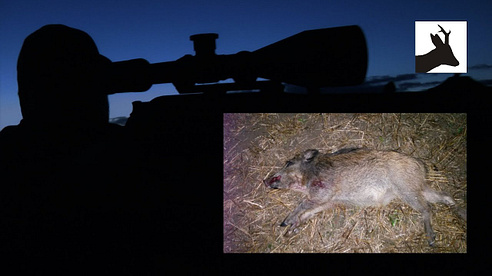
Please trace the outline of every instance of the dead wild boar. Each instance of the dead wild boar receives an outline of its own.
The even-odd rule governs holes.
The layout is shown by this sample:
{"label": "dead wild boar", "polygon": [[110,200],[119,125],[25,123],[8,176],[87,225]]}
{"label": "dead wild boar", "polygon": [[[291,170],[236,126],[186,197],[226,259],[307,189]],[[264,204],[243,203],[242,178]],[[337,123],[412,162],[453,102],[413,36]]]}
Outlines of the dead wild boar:
{"label": "dead wild boar", "polygon": [[266,186],[275,189],[290,189],[304,193],[308,196],[282,222],[281,226],[291,226],[286,235],[298,232],[299,225],[321,211],[328,209],[336,204],[354,206],[384,206],[394,199],[399,198],[413,208],[421,213],[430,246],[434,244],[435,234],[431,226],[431,216],[429,203],[441,202],[453,207],[466,221],[466,211],[459,209],[452,198],[442,193],[435,191],[426,185],[426,170],[422,161],[404,154],[392,151],[380,151],[361,148],[346,148],[330,154],[320,154],[318,150],[309,149],[286,162],[285,166],[276,174],[264,180]]}

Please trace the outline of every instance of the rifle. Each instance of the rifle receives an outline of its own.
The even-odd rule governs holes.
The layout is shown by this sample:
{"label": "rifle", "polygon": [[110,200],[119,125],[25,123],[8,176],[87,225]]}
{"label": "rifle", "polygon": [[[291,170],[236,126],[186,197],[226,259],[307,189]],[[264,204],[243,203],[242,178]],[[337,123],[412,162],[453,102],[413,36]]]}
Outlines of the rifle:
{"label": "rifle", "polygon": [[[343,27],[307,30],[254,51],[242,51],[235,54],[225,55],[215,54],[217,34],[213,33],[192,35],[190,39],[194,45],[195,55],[186,55],[177,60],[150,64],[147,60],[141,58],[117,62],[113,62],[108,77],[111,84],[111,94],[125,92],[140,92],[147,91],[153,84],[168,83],[173,83],[180,94],[193,93],[203,93],[251,90],[278,90],[280,82],[305,87],[310,91],[318,91],[321,87],[336,86],[344,86],[361,84],[365,78],[367,67],[367,49],[364,35],[359,26],[345,26]],[[230,83],[218,83],[231,77],[234,82]],[[256,81],[260,78],[268,80]]]}

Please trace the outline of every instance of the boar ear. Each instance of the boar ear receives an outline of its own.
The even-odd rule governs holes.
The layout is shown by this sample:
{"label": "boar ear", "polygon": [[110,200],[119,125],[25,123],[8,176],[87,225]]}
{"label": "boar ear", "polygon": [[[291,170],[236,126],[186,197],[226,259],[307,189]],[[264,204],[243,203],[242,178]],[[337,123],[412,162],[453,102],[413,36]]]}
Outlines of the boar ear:
{"label": "boar ear", "polygon": [[303,155],[304,157],[303,163],[304,162],[310,162],[318,155],[319,151],[314,149],[308,149],[310,150],[306,150]]}

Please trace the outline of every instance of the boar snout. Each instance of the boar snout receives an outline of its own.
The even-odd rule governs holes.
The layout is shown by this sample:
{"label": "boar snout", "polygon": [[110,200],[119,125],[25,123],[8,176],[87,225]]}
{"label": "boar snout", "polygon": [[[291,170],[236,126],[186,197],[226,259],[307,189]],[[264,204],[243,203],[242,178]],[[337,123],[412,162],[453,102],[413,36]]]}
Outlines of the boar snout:
{"label": "boar snout", "polygon": [[276,176],[263,180],[264,183],[267,187],[275,189],[278,189],[278,182],[279,182],[281,178],[280,174],[279,176]]}

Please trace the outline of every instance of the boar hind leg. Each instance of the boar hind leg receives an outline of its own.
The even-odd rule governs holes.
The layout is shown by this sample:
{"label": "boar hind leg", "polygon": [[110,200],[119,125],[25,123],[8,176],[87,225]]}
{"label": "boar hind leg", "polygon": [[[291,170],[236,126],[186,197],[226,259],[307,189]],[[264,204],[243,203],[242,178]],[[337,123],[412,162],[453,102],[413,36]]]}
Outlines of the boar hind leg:
{"label": "boar hind leg", "polygon": [[405,202],[411,206],[412,208],[421,213],[424,224],[424,228],[427,236],[429,245],[432,246],[435,241],[435,234],[432,228],[431,223],[431,217],[430,208],[428,203],[425,198],[421,195],[410,194],[409,196],[408,194],[402,198]]}
{"label": "boar hind leg", "polygon": [[293,233],[299,233],[298,226],[302,223],[315,215],[315,214],[328,208],[332,205],[330,204],[320,204],[319,202],[307,199],[305,199],[297,206],[295,210],[288,215],[281,224],[281,226],[286,226],[291,225],[289,231],[285,234],[290,235]]}
{"label": "boar hind leg", "polygon": [[430,208],[425,208],[425,209],[421,211],[424,223],[424,227],[428,240],[429,245],[431,246],[434,244],[436,235],[435,234],[432,228],[430,220],[431,216],[429,209]]}
{"label": "boar hind leg", "polygon": [[457,206],[454,200],[449,196],[443,193],[435,191],[428,187],[425,187],[423,193],[424,196],[427,201],[433,203],[443,203],[453,208],[454,211],[461,217],[466,221],[467,217],[466,212],[466,210],[461,208]]}
{"label": "boar hind leg", "polygon": [[436,191],[428,187],[425,187],[423,191],[423,195],[428,202],[433,203],[443,203],[449,206],[453,206],[456,204],[454,200],[450,197],[443,193],[439,192]]}

